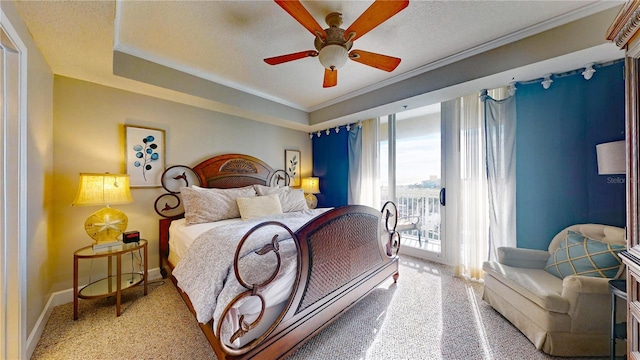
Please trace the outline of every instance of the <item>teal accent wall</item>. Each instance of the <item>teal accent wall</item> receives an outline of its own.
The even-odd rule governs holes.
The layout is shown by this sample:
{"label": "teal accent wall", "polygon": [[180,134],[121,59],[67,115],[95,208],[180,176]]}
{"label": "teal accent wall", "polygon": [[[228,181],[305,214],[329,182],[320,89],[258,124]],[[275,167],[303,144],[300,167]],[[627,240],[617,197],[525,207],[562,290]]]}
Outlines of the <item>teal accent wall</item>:
{"label": "teal accent wall", "polygon": [[[625,227],[625,188],[624,175],[598,175],[595,146],[600,143],[624,139],[624,95],[623,60],[606,66],[597,67],[593,78],[586,81],[578,70],[573,74],[556,78],[548,90],[543,89],[539,81],[517,84],[516,177],[517,245],[524,248],[545,249],[555,234],[567,226],[578,223],[602,223],[621,227]],[[317,195],[319,207],[347,205],[348,197],[348,138],[346,130],[326,136],[323,131],[320,137],[313,136],[313,175],[319,177],[321,194]]]}
{"label": "teal accent wall", "polygon": [[319,187],[321,193],[316,195],[318,202],[318,207],[335,207],[347,205],[348,201],[348,179],[349,175],[348,152],[348,131],[343,129],[336,134],[333,130],[328,136],[322,131],[320,137],[314,134],[312,142],[313,160],[313,176],[319,177]]}
{"label": "teal accent wall", "polygon": [[624,139],[624,94],[623,61],[608,66],[597,67],[593,78],[586,81],[579,72],[555,79],[550,88],[545,91],[539,82],[517,85],[516,178],[517,226],[517,246],[525,248],[546,249],[553,236],[567,226],[578,223],[600,223],[625,227],[625,184],[618,181],[625,176],[597,175],[596,144]]}

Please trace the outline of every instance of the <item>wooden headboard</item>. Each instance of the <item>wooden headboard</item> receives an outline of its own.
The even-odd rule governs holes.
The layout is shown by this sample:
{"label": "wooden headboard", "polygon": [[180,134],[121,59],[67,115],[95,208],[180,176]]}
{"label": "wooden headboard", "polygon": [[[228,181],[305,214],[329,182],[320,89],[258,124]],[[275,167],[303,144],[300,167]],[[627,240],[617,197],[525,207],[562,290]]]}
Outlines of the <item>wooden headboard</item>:
{"label": "wooden headboard", "polygon": [[157,213],[165,219],[160,219],[159,230],[160,251],[161,255],[160,264],[161,271],[165,277],[162,258],[168,256],[169,249],[168,242],[168,231],[172,220],[184,217],[184,210],[179,188],[194,185],[209,188],[231,188],[242,187],[256,184],[261,185],[272,185],[281,184],[288,185],[288,175],[282,170],[275,170],[263,161],[252,156],[241,154],[225,154],[212,157],[203,161],[192,168],[187,166],[180,165],[172,166],[166,169],[162,176],[162,186],[167,192],[159,196],[156,200],[154,206]]}
{"label": "wooden headboard", "polygon": [[200,180],[201,186],[209,188],[233,188],[246,186],[256,184],[265,185],[269,185],[272,176],[275,172],[268,164],[252,156],[240,154],[226,154],[213,157],[202,162],[194,167],[193,171],[199,176]]}
{"label": "wooden headboard", "polygon": [[248,186],[256,184],[263,185],[288,185],[288,177],[283,170],[274,170],[265,162],[252,156],[241,154],[225,154],[212,157],[203,161],[192,168],[188,166],[178,165],[167,168],[162,175],[162,187],[167,191],[156,199],[154,206],[156,211],[160,216],[173,219],[182,217],[184,212],[180,195],[180,188],[195,185],[208,188],[234,188]]}

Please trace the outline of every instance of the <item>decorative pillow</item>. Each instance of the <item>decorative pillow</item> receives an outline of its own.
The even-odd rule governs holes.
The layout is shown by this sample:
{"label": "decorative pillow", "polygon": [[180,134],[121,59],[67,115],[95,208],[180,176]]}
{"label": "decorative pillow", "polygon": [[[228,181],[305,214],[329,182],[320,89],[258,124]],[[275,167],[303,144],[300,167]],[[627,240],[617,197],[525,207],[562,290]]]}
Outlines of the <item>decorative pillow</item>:
{"label": "decorative pillow", "polygon": [[283,213],[298,211],[307,210],[308,206],[304,197],[304,193],[302,189],[292,189],[288,186],[280,187],[271,187],[260,185],[254,185],[257,193],[260,196],[275,194],[279,196],[280,201]]}
{"label": "decorative pillow", "polygon": [[282,207],[283,213],[299,211],[308,210],[309,208],[302,189],[290,189],[289,191],[278,193]]}
{"label": "decorative pillow", "polygon": [[278,194],[273,194],[271,195],[252,197],[238,197],[236,200],[242,219],[245,220],[262,217],[270,215],[279,214],[283,213]]}
{"label": "decorative pillow", "polygon": [[211,188],[202,188],[197,186],[193,186],[188,188],[181,188],[181,193],[185,211],[185,223],[189,225],[217,221],[227,219],[240,217],[240,213],[236,201],[237,197],[255,197],[256,193],[253,187],[249,186],[240,188],[223,189]]}
{"label": "decorative pillow", "polygon": [[550,273],[562,279],[563,278],[570,275],[578,275],[607,278],[616,278],[622,269],[622,263],[617,253],[626,249],[626,246],[609,244],[594,240],[572,231],[568,231],[566,238],[561,242],[559,247],[550,257],[545,268]]}
{"label": "decorative pillow", "polygon": [[289,190],[290,188],[289,186],[277,187],[272,187],[263,185],[255,184],[254,187],[256,192],[259,196],[263,196],[268,195],[284,192]]}

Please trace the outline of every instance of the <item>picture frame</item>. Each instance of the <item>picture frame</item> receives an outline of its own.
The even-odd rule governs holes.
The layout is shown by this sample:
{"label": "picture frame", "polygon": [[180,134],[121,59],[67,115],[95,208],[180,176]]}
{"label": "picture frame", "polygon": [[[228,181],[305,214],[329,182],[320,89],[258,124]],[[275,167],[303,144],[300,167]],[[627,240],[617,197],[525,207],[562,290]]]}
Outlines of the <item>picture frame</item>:
{"label": "picture frame", "polygon": [[158,187],[162,186],[161,178],[165,168],[165,131],[161,129],[129,125],[125,125],[125,152],[126,170],[130,177],[130,187]]}
{"label": "picture frame", "polygon": [[301,155],[300,151],[296,150],[285,150],[285,161],[284,168],[286,173],[290,179],[290,186],[295,187],[301,186],[301,176],[300,171]]}

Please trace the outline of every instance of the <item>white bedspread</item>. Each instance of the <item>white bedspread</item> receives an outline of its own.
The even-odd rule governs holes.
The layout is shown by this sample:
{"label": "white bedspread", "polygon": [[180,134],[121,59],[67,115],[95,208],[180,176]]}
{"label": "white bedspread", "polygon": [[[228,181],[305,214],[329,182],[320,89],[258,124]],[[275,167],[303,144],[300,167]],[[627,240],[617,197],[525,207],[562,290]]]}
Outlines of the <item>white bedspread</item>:
{"label": "white bedspread", "polygon": [[[235,279],[233,261],[236,248],[243,235],[247,233],[252,227],[267,220],[277,221],[286,225],[294,232],[310,220],[329,209],[315,209],[276,215],[272,217],[249,220],[214,228],[200,235],[193,243],[173,271],[179,287],[189,296],[199,322],[205,323],[220,315],[227,303],[238,294],[245,290]],[[281,227],[269,227],[258,230],[244,245],[241,256],[240,269],[243,278],[249,283],[261,283],[273,273],[276,263],[275,257],[272,252],[265,256],[258,256],[254,251],[271,242],[272,237],[277,233],[282,257],[282,268],[277,277],[281,277],[296,271],[297,263],[295,246],[288,232]],[[264,289],[263,293],[268,301],[267,307],[283,300],[276,298],[278,294],[286,299],[289,293],[275,290],[271,295],[269,286]]]}

